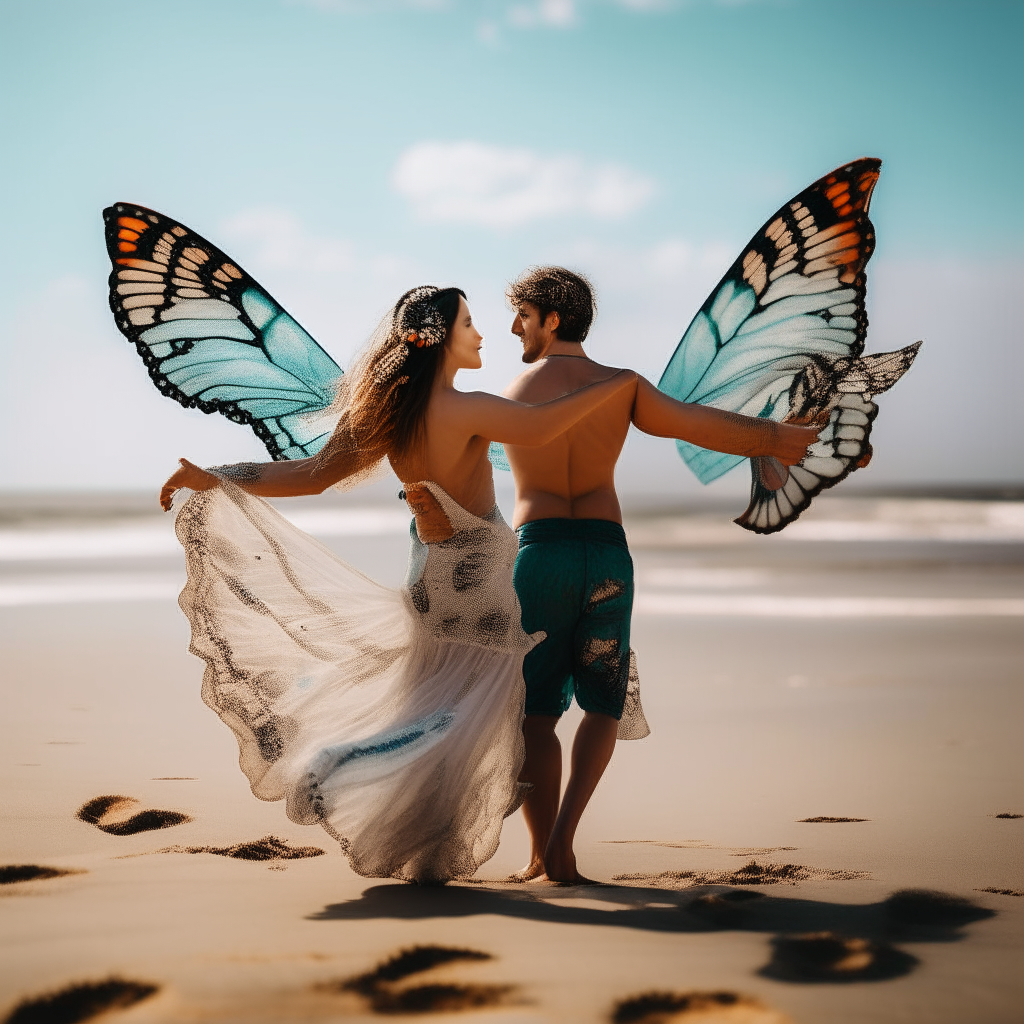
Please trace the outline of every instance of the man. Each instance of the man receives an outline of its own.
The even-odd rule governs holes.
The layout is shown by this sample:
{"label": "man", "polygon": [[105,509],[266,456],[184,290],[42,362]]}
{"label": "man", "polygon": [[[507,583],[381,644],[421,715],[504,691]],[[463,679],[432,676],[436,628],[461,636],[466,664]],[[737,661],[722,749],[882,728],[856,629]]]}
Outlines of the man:
{"label": "man", "polygon": [[[544,629],[548,637],[526,656],[523,670],[526,683],[526,759],[521,779],[534,785],[523,806],[531,840],[531,862],[515,878],[587,882],[577,871],[573,843],[576,827],[611,757],[626,696],[633,575],[614,484],[614,470],[631,422],[640,430],[658,436],[683,439],[706,448],[747,456],[772,455],[788,466],[800,461],[817,431],[675,401],[639,377],[635,394],[629,388],[547,445],[534,448],[505,446],[517,489],[514,518],[520,545],[514,576],[526,633]],[[545,267],[529,271],[509,287],[508,298],[516,314],[511,330],[521,339],[526,370],[503,392],[509,398],[528,403],[546,402],[618,372],[589,359],[582,346],[594,317],[593,295],[587,280],[561,267]],[[555,727],[574,696],[585,714],[573,742],[570,778],[560,804],[562,755]]]}

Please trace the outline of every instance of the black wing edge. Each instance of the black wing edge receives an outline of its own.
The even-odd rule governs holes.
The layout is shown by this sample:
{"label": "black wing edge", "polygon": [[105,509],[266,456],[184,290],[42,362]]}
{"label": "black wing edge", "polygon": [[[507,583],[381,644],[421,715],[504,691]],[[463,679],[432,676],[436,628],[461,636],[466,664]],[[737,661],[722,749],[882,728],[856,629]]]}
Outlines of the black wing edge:
{"label": "black wing edge", "polygon": [[[160,360],[155,357],[146,345],[133,336],[134,325],[123,318],[116,305],[115,294],[117,267],[115,254],[118,230],[117,218],[126,215],[138,217],[157,217],[159,222],[177,225],[185,229],[190,237],[209,249],[215,259],[237,265],[225,252],[188,226],[153,209],[129,202],[116,202],[102,211],[107,252],[113,268],[108,276],[108,304],[119,331],[133,344],[142,360],[153,383],[160,393],[186,408],[195,408],[206,414],[219,414],[233,422],[249,427],[266,448],[273,461],[290,461],[263,422],[233,402],[207,401],[187,395],[170,382],[159,370]],[[240,318],[258,339],[262,333],[252,322],[239,302]],[[269,296],[269,292],[241,267],[243,275],[242,281],[255,286]],[[282,424],[281,430],[293,441],[293,447],[301,447]]]}
{"label": "black wing edge", "polygon": [[[745,529],[761,535],[778,533],[801,516],[818,494],[841,483],[856,470],[866,467],[873,457],[873,448],[870,442],[870,434],[879,409],[876,403],[870,402],[871,407],[865,414],[868,418],[861,455],[851,458],[842,473],[834,477],[818,477],[818,483],[812,488],[804,491],[804,497],[798,502],[791,502],[794,511],[779,523],[765,527],[758,526],[747,518],[758,504],[763,495],[780,488],[768,486],[771,480],[782,475],[784,486],[786,469],[775,458],[755,457],[750,459],[752,480],[750,501],[745,511],[732,522]],[[871,395],[882,393],[894,384],[912,365],[923,343],[921,339],[904,348],[890,353],[878,353],[877,358],[893,355],[903,354],[906,366],[893,381]]]}
{"label": "black wing edge", "polygon": [[[767,231],[777,219],[782,218],[795,236],[798,230],[793,207],[801,204],[813,215],[819,230],[825,230],[851,214],[841,215],[825,194],[842,181],[864,183],[860,186],[863,208],[858,217],[864,234],[859,244],[858,258],[849,268],[849,280],[845,282],[860,288],[864,288],[864,270],[875,248],[874,228],[867,214],[874,186],[879,177],[882,161],[874,157],[860,157],[838,167],[818,179],[788,201],[764,222],[709,294],[699,311],[708,314],[721,287],[729,280],[744,280],[748,274],[746,262],[755,252],[765,266],[771,266],[778,255],[777,248],[767,236]],[[858,308],[856,339],[850,354],[856,356],[863,350],[868,324],[866,313]],[[686,334],[685,330],[666,366],[663,377],[675,358]],[[799,250],[794,257],[801,265],[799,273],[807,263]]]}

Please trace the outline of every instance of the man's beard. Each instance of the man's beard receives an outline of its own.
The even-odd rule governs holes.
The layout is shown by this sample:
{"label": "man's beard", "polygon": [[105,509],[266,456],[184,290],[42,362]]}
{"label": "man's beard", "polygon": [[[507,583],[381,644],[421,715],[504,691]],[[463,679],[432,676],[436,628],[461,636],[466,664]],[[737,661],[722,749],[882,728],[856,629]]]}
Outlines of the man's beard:
{"label": "man's beard", "polygon": [[524,342],[523,347],[522,362],[526,364],[531,364],[541,358],[542,348],[538,346],[531,346],[529,342]]}

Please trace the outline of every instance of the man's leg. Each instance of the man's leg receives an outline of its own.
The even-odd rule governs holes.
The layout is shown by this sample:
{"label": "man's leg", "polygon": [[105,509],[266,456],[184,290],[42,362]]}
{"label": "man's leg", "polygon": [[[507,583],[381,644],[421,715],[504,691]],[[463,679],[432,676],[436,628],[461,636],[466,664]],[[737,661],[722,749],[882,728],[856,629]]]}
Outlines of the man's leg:
{"label": "man's leg", "polygon": [[535,786],[524,801],[523,810],[531,839],[530,863],[512,878],[523,881],[544,876],[544,855],[558,811],[562,763],[561,745],[554,731],[558,721],[571,702],[576,615],[583,578],[582,546],[573,542],[571,534],[563,535],[551,521],[538,521],[519,528],[520,547],[514,571],[514,584],[521,604],[523,630],[528,633],[544,630],[546,638],[526,655],[522,666],[526,692],[524,729],[525,761],[519,779]]}
{"label": "man's leg", "polygon": [[633,595],[633,568],[621,526],[601,521],[587,521],[592,535],[586,545],[587,559],[586,603],[575,632],[573,674],[576,701],[585,713],[573,743],[570,777],[544,857],[548,877],[557,881],[587,881],[577,870],[572,844],[579,821],[610,760],[616,740],[628,684],[630,619]]}
{"label": "man's leg", "polygon": [[615,746],[618,722],[615,718],[601,713],[587,711],[579,726],[573,743],[570,778],[542,859],[549,879],[556,881],[574,882],[587,881],[577,872],[573,843],[577,825],[609,762]]}
{"label": "man's leg", "polygon": [[546,715],[526,715],[524,725],[526,755],[519,781],[532,783],[534,787],[524,799],[523,810],[531,841],[530,861],[527,866],[512,878],[525,881],[545,875],[544,855],[557,818],[561,783],[562,755],[560,742],[555,732],[559,717]]}

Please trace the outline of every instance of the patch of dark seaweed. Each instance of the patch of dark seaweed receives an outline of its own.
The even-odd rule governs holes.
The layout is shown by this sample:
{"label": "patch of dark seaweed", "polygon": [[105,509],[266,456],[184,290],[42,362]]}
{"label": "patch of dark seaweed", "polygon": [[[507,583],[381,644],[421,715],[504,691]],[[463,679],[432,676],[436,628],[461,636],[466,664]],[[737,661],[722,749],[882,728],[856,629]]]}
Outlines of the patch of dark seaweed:
{"label": "patch of dark seaweed", "polygon": [[753,859],[738,870],[670,871],[658,873],[631,873],[612,876],[615,881],[634,881],[679,888],[701,885],[751,885],[792,884],[807,880],[856,880],[868,878],[868,872],[825,869],[793,864],[759,864]]}
{"label": "patch of dark seaweed", "polygon": [[733,1010],[746,1010],[743,1020],[762,1021],[766,1024],[782,1024],[789,1019],[770,1009],[758,1000],[737,993],[725,991],[676,993],[653,991],[620,1001],[614,1007],[611,1018],[613,1024],[660,1024],[671,1019],[684,1018],[689,1013],[702,1020],[711,1019],[719,1013],[731,1020],[735,1019]]}
{"label": "patch of dark seaweed", "polygon": [[916,958],[887,944],[862,938],[847,938],[828,931],[809,934],[777,937],[772,940],[773,953],[770,962],[758,972],[764,976],[783,981],[843,983],[862,981],[878,981],[898,977],[909,973],[919,962]]}
{"label": "patch of dark seaweed", "polygon": [[121,795],[105,795],[88,800],[75,814],[78,819],[93,825],[108,834],[120,836],[134,835],[143,832],[172,827],[193,820],[190,816],[180,812],[149,809],[119,820],[107,820],[112,817],[127,812],[130,807],[137,806],[139,802],[134,798]]}
{"label": "patch of dark seaweed", "polygon": [[148,998],[160,990],[158,985],[112,977],[100,982],[73,984],[55,992],[23,1000],[14,1009],[4,1020],[4,1024],[74,1024],[89,1020],[110,1010],[127,1008]]}
{"label": "patch of dark seaweed", "polygon": [[866,819],[843,817],[820,816],[803,819],[799,819],[797,823],[856,823],[868,821],[871,819]]}
{"label": "patch of dark seaweed", "polygon": [[974,890],[987,893],[1019,897],[1024,896],[1024,890],[1004,889],[991,887]]}
{"label": "patch of dark seaweed", "polygon": [[998,819],[1010,819],[1015,820],[1024,817],[1024,815],[1016,813],[1004,812],[994,815]]}
{"label": "patch of dark seaweed", "polygon": [[402,951],[379,964],[373,971],[345,980],[318,985],[320,991],[353,992],[367,999],[373,1012],[381,1014],[409,1014],[459,1011],[499,1005],[506,1001],[514,986],[438,983],[405,988],[396,987],[400,981],[440,966],[462,961],[485,961],[493,959],[489,954],[470,949],[433,946],[416,946]]}
{"label": "patch of dark seaweed", "polygon": [[907,889],[894,892],[883,903],[883,908],[891,924],[901,927],[954,928],[994,916],[994,911],[979,906],[968,899],[938,891],[923,889]]}
{"label": "patch of dark seaweed", "polygon": [[163,853],[182,853],[195,854],[208,853],[237,859],[253,861],[266,861],[300,859],[322,856],[326,852],[321,848],[310,846],[290,847],[286,841],[272,835],[268,835],[258,840],[242,842],[225,847],[203,846],[172,846],[156,852]]}
{"label": "patch of dark seaweed", "polygon": [[65,869],[34,865],[20,864],[22,865],[0,865],[0,885],[33,880],[41,880],[70,875],[84,873],[77,869]]}

